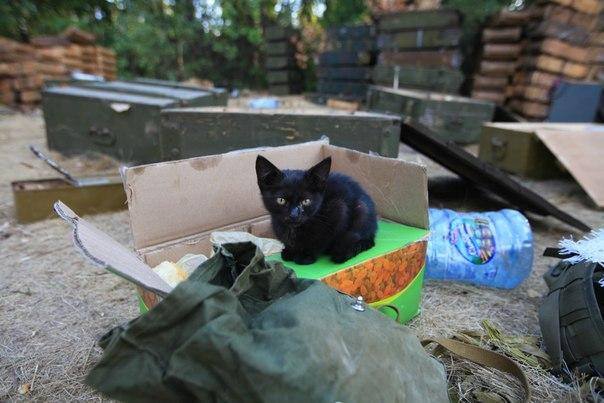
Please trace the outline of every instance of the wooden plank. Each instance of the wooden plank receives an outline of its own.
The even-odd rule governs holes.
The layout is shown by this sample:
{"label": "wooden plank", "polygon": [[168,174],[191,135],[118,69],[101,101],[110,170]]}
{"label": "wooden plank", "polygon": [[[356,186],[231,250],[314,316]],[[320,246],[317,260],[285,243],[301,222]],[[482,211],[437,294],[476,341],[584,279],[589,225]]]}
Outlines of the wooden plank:
{"label": "wooden plank", "polygon": [[541,103],[529,101],[523,101],[519,99],[515,99],[510,102],[511,109],[519,113],[524,116],[537,119],[543,119],[547,117],[549,110],[549,106]]}
{"label": "wooden plank", "polygon": [[454,10],[438,9],[436,10],[430,10],[408,11],[380,15],[378,22],[378,27],[381,32],[398,31],[417,29],[439,28],[459,26],[460,22],[460,14]]}
{"label": "wooden plank", "polygon": [[461,53],[457,50],[439,50],[435,51],[429,50],[424,51],[402,51],[390,52],[392,51],[381,52],[378,58],[378,63],[388,65],[413,66],[419,66],[429,68],[451,68],[456,69],[461,66]]}
{"label": "wooden plank", "polygon": [[472,98],[481,100],[490,101],[498,104],[502,104],[505,100],[505,94],[502,92],[483,91],[479,90],[472,90]]}
{"label": "wooden plank", "polygon": [[566,62],[562,69],[562,73],[566,76],[575,79],[582,79],[586,77],[589,72],[590,66],[582,63]]}
{"label": "wooden plank", "polygon": [[552,88],[556,83],[559,79],[559,76],[543,72],[537,71],[520,71],[515,74],[513,82],[516,84],[522,84],[534,86],[538,86],[546,88]]}
{"label": "wooden plank", "polygon": [[482,41],[486,43],[514,43],[519,41],[521,37],[522,31],[521,27],[511,27],[509,28],[487,28],[483,30],[482,35]]}
{"label": "wooden plank", "polygon": [[508,76],[498,77],[486,76],[478,74],[473,77],[473,89],[500,89],[506,86],[509,80]]}
{"label": "wooden plank", "polygon": [[540,70],[553,73],[558,73],[562,72],[565,62],[565,61],[559,58],[554,57],[545,55],[538,56],[526,56],[522,58],[521,63],[523,67]]}
{"label": "wooden plank", "polygon": [[0,78],[0,103],[8,105],[12,105],[15,100],[15,94],[13,90],[13,80],[8,78]]}
{"label": "wooden plank", "polygon": [[573,0],[571,7],[581,12],[589,14],[597,14],[601,11],[602,5],[598,0]]}
{"label": "wooden plank", "polygon": [[540,42],[530,43],[528,50],[531,53],[541,53],[572,61],[583,62],[588,59],[589,52],[588,48],[578,46],[556,39],[548,38]]}
{"label": "wooden plank", "polygon": [[508,44],[486,43],[483,48],[482,55],[484,59],[491,60],[511,60],[515,59],[520,55],[522,48],[522,44]]}
{"label": "wooden plank", "polygon": [[480,74],[488,76],[508,76],[514,73],[517,65],[516,62],[512,62],[492,61],[483,60],[480,65]]}
{"label": "wooden plank", "polygon": [[573,9],[553,3],[545,3],[533,8],[533,18],[537,21],[541,21],[546,20],[552,22],[557,22],[563,24],[570,24],[572,18],[575,13]]}
{"label": "wooden plank", "polygon": [[544,103],[549,103],[551,96],[550,90],[540,87],[526,86],[518,85],[514,87],[514,95],[521,98],[533,101]]}
{"label": "wooden plank", "polygon": [[458,46],[461,36],[461,30],[455,28],[451,29],[439,29],[421,30],[392,33],[386,33],[378,35],[377,44],[378,49],[427,49]]}
{"label": "wooden plank", "polygon": [[41,99],[41,94],[39,91],[35,90],[26,90],[24,91],[20,91],[17,95],[18,100],[23,103],[30,103],[39,102]]}
{"label": "wooden plank", "polygon": [[24,76],[16,78],[13,82],[13,89],[18,91],[32,89],[38,89],[42,87],[44,81],[41,75],[32,75],[30,76]]}

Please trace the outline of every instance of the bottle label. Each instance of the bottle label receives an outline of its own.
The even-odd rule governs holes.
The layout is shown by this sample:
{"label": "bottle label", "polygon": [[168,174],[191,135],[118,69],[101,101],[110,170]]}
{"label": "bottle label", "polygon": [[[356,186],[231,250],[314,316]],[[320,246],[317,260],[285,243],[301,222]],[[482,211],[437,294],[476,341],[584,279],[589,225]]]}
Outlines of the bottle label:
{"label": "bottle label", "polygon": [[490,221],[484,218],[461,217],[457,217],[450,222],[449,231],[449,241],[466,260],[474,264],[479,265],[485,264],[492,260],[496,252],[496,248],[494,234]]}

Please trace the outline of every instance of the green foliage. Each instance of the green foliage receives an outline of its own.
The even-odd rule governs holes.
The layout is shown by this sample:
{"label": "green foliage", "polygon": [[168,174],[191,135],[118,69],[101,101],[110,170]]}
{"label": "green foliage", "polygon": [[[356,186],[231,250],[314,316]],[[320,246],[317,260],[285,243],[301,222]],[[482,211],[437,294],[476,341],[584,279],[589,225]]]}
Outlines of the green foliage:
{"label": "green foliage", "polygon": [[322,25],[325,27],[335,26],[347,24],[353,24],[362,22],[367,19],[369,11],[365,0],[324,0],[325,10],[322,20]]}
{"label": "green foliage", "polygon": [[[96,33],[99,43],[114,49],[118,56],[118,70],[121,77],[144,76],[178,80],[194,77],[215,81],[216,85],[259,88],[266,85],[263,34],[265,28],[276,23],[284,26],[293,25],[299,27],[302,32],[299,60],[310,73],[314,68],[313,54],[318,52],[324,27],[366,22],[369,18],[367,0],[17,0],[0,0],[0,35],[27,42],[32,36],[58,34],[71,25]],[[464,16],[465,37],[464,44],[466,53],[470,54],[475,44],[473,35],[488,16],[507,4],[510,0],[444,0],[444,5],[460,10]],[[311,73],[306,80],[307,90],[312,87]],[[321,16],[315,12],[320,9],[325,10]]]}

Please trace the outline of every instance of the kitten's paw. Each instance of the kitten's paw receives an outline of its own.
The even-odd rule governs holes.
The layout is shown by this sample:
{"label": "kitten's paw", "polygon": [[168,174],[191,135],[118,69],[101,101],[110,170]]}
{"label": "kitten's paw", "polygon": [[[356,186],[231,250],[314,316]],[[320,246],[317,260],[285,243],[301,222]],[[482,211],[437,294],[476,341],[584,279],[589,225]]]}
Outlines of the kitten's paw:
{"label": "kitten's paw", "polygon": [[294,258],[294,263],[302,265],[306,265],[314,263],[317,259],[315,256],[305,255],[299,255]]}
{"label": "kitten's paw", "polygon": [[289,249],[287,247],[283,249],[281,253],[281,256],[284,261],[294,261],[295,256],[293,252]]}
{"label": "kitten's paw", "polygon": [[341,263],[345,262],[355,256],[355,253],[352,253],[348,251],[343,251],[345,252],[338,252],[331,255],[331,260],[335,263]]}

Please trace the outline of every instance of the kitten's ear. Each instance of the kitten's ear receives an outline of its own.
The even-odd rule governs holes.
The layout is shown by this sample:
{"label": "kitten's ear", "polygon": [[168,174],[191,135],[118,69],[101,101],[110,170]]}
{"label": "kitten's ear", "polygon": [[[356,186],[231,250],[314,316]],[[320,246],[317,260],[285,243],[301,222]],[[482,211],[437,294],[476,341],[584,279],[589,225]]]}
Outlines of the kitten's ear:
{"label": "kitten's ear", "polygon": [[256,170],[258,183],[261,189],[265,187],[274,185],[280,181],[282,177],[282,172],[274,165],[264,157],[258,154],[256,161]]}
{"label": "kitten's ear", "polygon": [[309,169],[306,173],[306,177],[310,180],[316,185],[320,187],[323,187],[329,175],[331,167],[331,157],[328,157],[323,160],[314,166]]}

